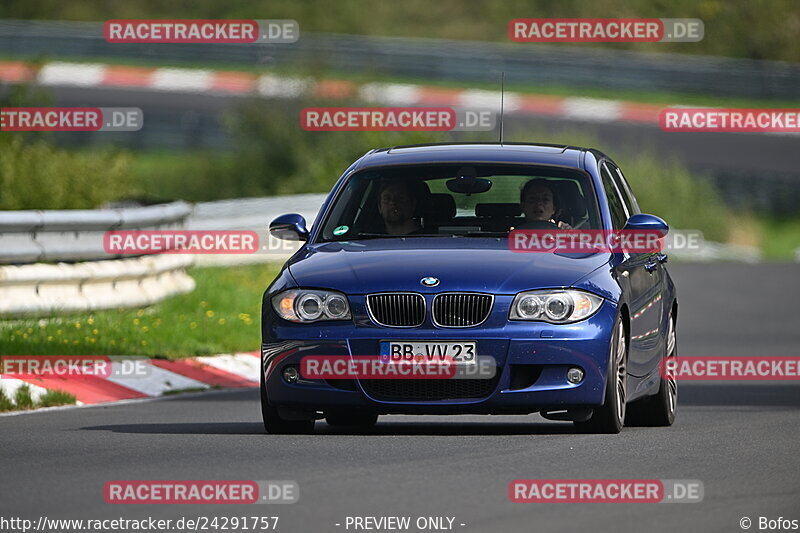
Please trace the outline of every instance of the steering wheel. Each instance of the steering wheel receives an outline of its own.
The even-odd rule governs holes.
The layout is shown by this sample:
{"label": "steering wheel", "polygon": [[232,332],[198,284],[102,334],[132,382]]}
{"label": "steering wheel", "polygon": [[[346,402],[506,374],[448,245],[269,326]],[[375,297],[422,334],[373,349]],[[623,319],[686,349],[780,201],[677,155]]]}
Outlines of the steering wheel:
{"label": "steering wheel", "polygon": [[517,227],[516,229],[544,230],[547,229],[559,229],[556,223],[548,221],[527,221]]}

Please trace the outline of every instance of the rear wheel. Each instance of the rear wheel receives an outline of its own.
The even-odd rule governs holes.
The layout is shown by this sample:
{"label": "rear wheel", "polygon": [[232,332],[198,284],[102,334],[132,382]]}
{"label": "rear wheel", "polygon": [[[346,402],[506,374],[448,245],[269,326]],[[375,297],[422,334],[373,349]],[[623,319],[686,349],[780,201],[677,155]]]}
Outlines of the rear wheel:
{"label": "rear wheel", "polygon": [[332,411],[330,412],[326,412],[326,422],[332,426],[368,427],[374,426],[377,423],[378,415],[374,413],[364,412],[354,412]]}
{"label": "rear wheel", "polygon": [[660,368],[661,376],[658,394],[630,404],[627,425],[650,426],[670,426],[674,422],[677,405],[677,389],[676,368],[677,358],[675,318],[670,314],[665,352]]}
{"label": "rear wheel", "polygon": [[613,332],[610,349],[608,373],[604,403],[601,407],[595,409],[590,419],[584,422],[574,422],[577,430],[588,433],[603,433],[614,434],[619,433],[624,425],[626,410],[627,388],[627,344],[621,319],[618,319]]}
{"label": "rear wheel", "polygon": [[277,409],[269,404],[267,400],[266,388],[262,369],[260,390],[261,394],[261,407],[264,426],[267,432],[271,434],[309,434],[313,433],[315,422],[313,418],[306,420],[287,420],[281,417]]}

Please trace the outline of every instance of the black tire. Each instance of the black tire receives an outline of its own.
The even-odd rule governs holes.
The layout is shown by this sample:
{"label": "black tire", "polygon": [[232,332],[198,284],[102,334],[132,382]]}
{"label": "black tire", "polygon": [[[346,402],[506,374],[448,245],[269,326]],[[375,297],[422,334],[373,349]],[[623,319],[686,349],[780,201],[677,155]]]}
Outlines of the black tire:
{"label": "black tire", "polygon": [[604,403],[601,407],[595,408],[590,419],[584,422],[574,422],[576,429],[583,433],[592,433],[615,434],[619,433],[624,425],[626,414],[627,384],[627,344],[622,320],[618,318],[613,331],[610,347],[607,382]]}
{"label": "black tire", "polygon": [[674,316],[671,313],[669,320],[666,347],[659,371],[661,376],[658,394],[630,404],[625,425],[655,427],[662,427],[671,426],[674,422],[677,406],[677,398],[678,392],[674,366],[677,359],[677,340]]}
{"label": "black tire", "polygon": [[326,412],[326,422],[332,426],[340,426],[359,427],[364,428],[373,426],[377,423],[378,417],[377,413],[361,412],[354,412],[332,411],[330,412]]}
{"label": "black tire", "polygon": [[280,417],[277,409],[269,404],[267,400],[266,388],[262,369],[260,389],[262,417],[265,429],[270,434],[309,434],[313,433],[315,422],[313,418],[309,420],[286,420]]}

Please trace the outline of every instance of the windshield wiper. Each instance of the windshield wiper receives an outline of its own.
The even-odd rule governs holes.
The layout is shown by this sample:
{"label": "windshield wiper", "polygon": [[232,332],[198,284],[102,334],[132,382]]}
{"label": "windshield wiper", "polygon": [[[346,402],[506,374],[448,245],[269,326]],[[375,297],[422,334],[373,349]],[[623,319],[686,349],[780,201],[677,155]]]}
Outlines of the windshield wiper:
{"label": "windshield wiper", "polygon": [[359,232],[352,236],[341,236],[343,237],[335,242],[354,240],[383,239],[427,236],[437,236],[439,235],[421,234],[393,234],[379,233]]}
{"label": "windshield wiper", "polygon": [[504,238],[508,236],[510,232],[469,232],[461,234],[453,234],[453,236],[476,237],[487,237]]}
{"label": "windshield wiper", "polygon": [[394,234],[372,233],[367,233],[361,232],[356,234],[356,238],[362,238],[366,239],[373,238],[395,238],[418,237],[445,237],[448,235],[440,234],[424,234],[420,233],[402,234]]}
{"label": "windshield wiper", "polygon": [[391,238],[396,236],[394,235],[382,233],[378,233],[360,232],[352,236],[342,236],[341,241],[354,240],[378,239],[383,238]]}

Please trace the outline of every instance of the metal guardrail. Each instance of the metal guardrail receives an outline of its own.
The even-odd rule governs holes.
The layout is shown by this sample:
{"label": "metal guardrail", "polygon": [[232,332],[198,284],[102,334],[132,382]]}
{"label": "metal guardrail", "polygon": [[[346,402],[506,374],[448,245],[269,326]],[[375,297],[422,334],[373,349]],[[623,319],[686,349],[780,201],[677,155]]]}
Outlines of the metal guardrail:
{"label": "metal guardrail", "polygon": [[120,259],[106,252],[103,245],[105,231],[122,229],[149,230],[181,229],[192,210],[192,205],[179,201],[172,203],[142,207],[90,210],[0,211],[0,316],[8,317],[49,315],[57,313],[149,305],[172,295],[193,290],[195,283],[184,271],[195,259],[186,255],[158,255]]}
{"label": "metal guardrail", "polygon": [[103,248],[103,236],[106,231],[126,229],[180,229],[192,211],[192,205],[179,200],[173,203],[141,207],[96,210],[0,211],[0,264],[20,264],[37,262],[98,260],[113,258]]}
{"label": "metal guardrail", "polygon": [[312,68],[446,80],[498,82],[500,73],[505,70],[507,83],[521,83],[634,90],[639,89],[711,94],[770,99],[795,99],[800,81],[800,65],[786,62],[672,54],[646,53],[580,47],[522,43],[497,43],[427,39],[398,38],[302,32],[298,42],[291,44],[113,44],[104,41],[101,22],[0,20],[0,51],[8,55],[27,58],[53,56],[88,59],[133,58],[140,60],[196,62],[201,58],[204,62],[277,67]]}
{"label": "metal guardrail", "polygon": [[38,264],[14,266],[0,266],[0,315],[7,318],[26,316],[45,316],[59,313],[144,306],[152,304],[175,294],[192,291],[195,286],[194,280],[185,273],[185,269],[193,263],[192,256],[163,254],[136,258],[78,263]]}

